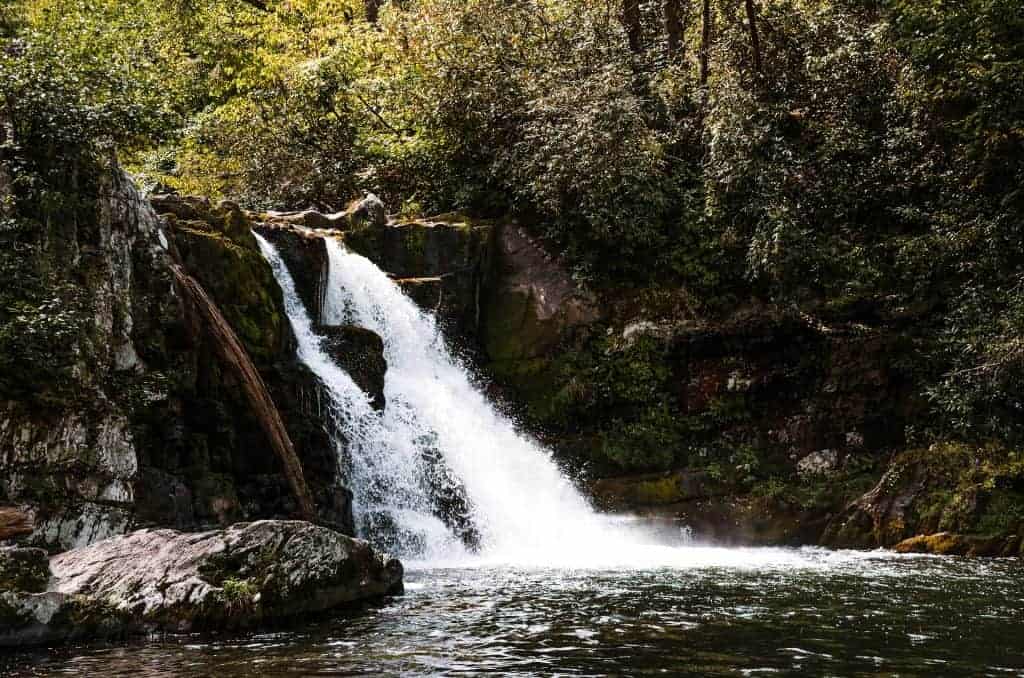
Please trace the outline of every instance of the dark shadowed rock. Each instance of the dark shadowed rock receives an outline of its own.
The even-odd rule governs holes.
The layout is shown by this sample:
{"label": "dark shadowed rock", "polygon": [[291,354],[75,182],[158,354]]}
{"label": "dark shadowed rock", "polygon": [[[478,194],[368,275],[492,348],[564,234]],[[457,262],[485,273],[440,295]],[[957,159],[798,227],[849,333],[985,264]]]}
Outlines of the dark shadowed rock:
{"label": "dark shadowed rock", "polygon": [[293,521],[262,521],[235,525],[225,530],[197,533],[183,533],[167,529],[143,530],[61,554],[51,560],[53,576],[51,591],[39,594],[0,593],[0,646],[53,642],[98,635],[124,635],[157,631],[174,632],[242,628],[328,610],[342,605],[402,592],[402,566],[398,560],[374,552],[369,544],[309,523]]}
{"label": "dark shadowed rock", "polygon": [[371,330],[351,325],[344,326],[324,326],[319,329],[324,337],[323,347],[336,363],[344,369],[358,386],[371,397],[373,406],[379,410],[385,407],[384,385],[387,366],[382,338]]}
{"label": "dark shadowed rock", "polygon": [[48,556],[45,550],[37,548],[0,548],[0,591],[19,591],[33,593],[45,591],[50,575]]}
{"label": "dark shadowed rock", "polygon": [[308,230],[282,227],[258,226],[256,231],[273,244],[283,260],[295,284],[296,290],[314,323],[321,322],[328,271],[327,252],[323,237]]}
{"label": "dark shadowed rock", "polygon": [[666,505],[727,495],[736,490],[725,483],[713,479],[707,472],[699,470],[679,470],[681,471],[646,474],[633,476],[599,479],[591,487],[591,492],[602,507],[612,510],[634,509]]}
{"label": "dark shadowed rock", "polygon": [[344,234],[344,242],[353,251],[366,257],[396,278],[415,278],[469,274],[486,263],[492,230],[490,224],[470,222],[451,214],[436,219],[386,224],[376,224]]}
{"label": "dark shadowed rock", "polygon": [[448,338],[459,343],[476,343],[461,341],[477,335],[480,329],[483,298],[491,274],[495,227],[492,223],[467,219],[457,214],[446,214],[432,219],[373,225],[347,232],[343,235],[345,244],[349,249],[369,259],[392,276],[403,289],[422,308],[435,314],[442,325]]}

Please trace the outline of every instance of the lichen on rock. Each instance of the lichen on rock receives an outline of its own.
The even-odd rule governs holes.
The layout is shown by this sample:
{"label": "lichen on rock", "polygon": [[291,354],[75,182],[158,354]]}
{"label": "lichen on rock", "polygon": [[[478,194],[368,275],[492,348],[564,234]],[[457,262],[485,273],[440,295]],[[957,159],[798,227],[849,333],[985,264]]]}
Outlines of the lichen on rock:
{"label": "lichen on rock", "polygon": [[402,567],[399,561],[375,552],[369,544],[311,524],[294,521],[259,521],[203,533],[183,533],[166,529],[142,530],[63,553],[51,559],[53,579],[46,593],[0,593],[0,639],[0,646],[46,643],[97,635],[126,635],[156,631],[176,632],[244,628],[332,609],[339,606],[402,592]]}

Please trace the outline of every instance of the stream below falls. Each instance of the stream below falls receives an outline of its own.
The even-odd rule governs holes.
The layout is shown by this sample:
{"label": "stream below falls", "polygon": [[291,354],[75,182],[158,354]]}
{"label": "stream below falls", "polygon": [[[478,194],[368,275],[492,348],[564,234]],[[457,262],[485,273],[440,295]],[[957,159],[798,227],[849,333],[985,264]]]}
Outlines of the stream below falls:
{"label": "stream below falls", "polygon": [[618,566],[605,569],[555,568],[476,561],[445,564],[408,563],[406,595],[272,632],[238,635],[157,638],[125,644],[89,645],[0,656],[0,676],[212,676],[230,678],[245,676],[406,675],[594,676],[925,675],[1024,675],[1024,571],[1019,561],[903,556],[880,552],[834,552],[818,549],[732,549],[680,547],[687,557],[671,566]]}

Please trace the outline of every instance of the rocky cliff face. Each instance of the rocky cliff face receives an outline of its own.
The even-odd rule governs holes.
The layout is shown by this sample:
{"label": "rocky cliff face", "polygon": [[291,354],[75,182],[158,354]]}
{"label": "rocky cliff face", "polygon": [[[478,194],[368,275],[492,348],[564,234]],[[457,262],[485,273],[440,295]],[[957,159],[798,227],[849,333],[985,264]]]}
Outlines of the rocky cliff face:
{"label": "rocky cliff face", "polygon": [[915,342],[914,330],[903,325],[829,325],[803,313],[752,301],[728,314],[707,317],[693,309],[701,307],[681,289],[588,289],[574,281],[567,268],[519,225],[491,223],[479,232],[487,247],[448,246],[460,256],[457,267],[424,247],[436,227],[426,223],[384,226],[370,239],[346,237],[346,241],[384,268],[405,274],[445,276],[463,270],[477,271],[478,295],[449,295],[450,305],[438,307],[417,285],[407,288],[424,308],[458,319],[476,314],[476,322],[456,324],[478,367],[492,378],[504,400],[522,412],[528,425],[555,449],[563,463],[591,479],[594,498],[603,508],[664,515],[689,525],[700,536],[728,543],[806,544],[865,547],[892,546],[914,535],[946,532],[976,536],[943,542],[979,552],[978,537],[993,554],[1015,549],[1024,526],[1024,474],[1017,453],[952,442],[915,450],[906,432],[922,425],[924,395],[904,366]]}
{"label": "rocky cliff face", "polygon": [[[122,172],[111,169],[93,178],[97,193],[89,209],[77,214],[51,216],[38,226],[35,273],[46,282],[51,299],[35,306],[25,298],[22,315],[6,315],[7,359],[20,364],[16,374],[8,374],[0,401],[0,495],[35,517],[31,541],[55,548],[71,548],[124,531],[132,517],[139,467],[135,431],[127,402],[131,386],[144,388],[150,347],[175,334],[174,317],[181,317],[180,304],[169,273],[168,242],[158,219]],[[22,343],[11,346],[19,334]],[[148,336],[146,344],[135,339]]]}
{"label": "rocky cliff face", "polygon": [[392,222],[348,231],[342,236],[346,246],[373,261],[384,270],[422,307],[436,314],[448,336],[463,348],[475,348],[475,342],[466,342],[467,337],[475,337],[480,330],[486,302],[484,298],[493,267],[495,223],[471,220],[455,213],[430,219]]}
{"label": "rocky cliff face", "polygon": [[0,314],[0,353],[6,369],[0,383],[0,505],[13,528],[0,532],[0,540],[12,537],[56,551],[82,546],[145,524],[191,529],[261,517],[289,517],[297,508],[281,467],[234,373],[225,368],[208,333],[175,282],[171,266],[177,261],[202,284],[252,359],[280,411],[306,473],[321,520],[351,533],[350,495],[339,473],[337,452],[320,418],[319,383],[294,358],[294,344],[277,284],[256,245],[248,218],[232,204],[213,206],[201,199],[162,198],[150,206],[120,169],[85,160],[60,187],[73,210],[45,210],[25,200],[2,236],[6,243],[2,270],[6,290]]}
{"label": "rocky cliff face", "polygon": [[[426,310],[437,314],[450,337],[569,468],[581,472],[602,507],[667,515],[716,540],[763,543],[825,543],[842,546],[891,546],[916,535],[944,532],[997,538],[1005,551],[1024,527],[1024,462],[1012,450],[995,453],[953,441],[918,450],[907,435],[925,411],[913,375],[900,368],[915,341],[912,327],[829,325],[799,312],[751,301],[727,313],[707,317],[682,289],[587,289],[536,239],[515,223],[477,222],[456,215],[413,221],[387,221],[378,200],[367,198],[341,213],[248,213],[229,203],[214,206],[204,199],[159,195],[149,207],[119,170],[109,168],[71,180],[86,207],[14,218],[0,238],[33,256],[0,260],[5,280],[36,280],[38,288],[8,286],[0,314],[0,538],[15,537],[56,551],[86,544],[142,524],[191,528],[294,513],[296,507],[281,469],[232,372],[225,370],[174,283],[169,267],[176,260],[201,283],[241,341],[273,396],[308,477],[320,519],[351,532],[350,496],[338,471],[337,451],[321,419],[319,384],[297,361],[279,290],[249,231],[256,227],[278,247],[315,322],[321,321],[327,263],[323,237],[335,237],[381,266]],[[383,408],[383,354],[379,339],[356,328],[320,328],[331,353]]]}
{"label": "rocky cliff face", "polygon": [[754,302],[723,316],[703,316],[683,289],[584,289],[574,283],[565,268],[518,228],[500,230],[497,261],[482,314],[483,367],[523,410],[527,421],[558,453],[564,464],[590,479],[594,500],[604,508],[667,516],[690,526],[698,536],[726,543],[798,544],[815,543],[866,548],[889,547],[916,535],[943,532],[969,537],[945,541],[954,552],[1014,553],[1024,528],[1024,471],[1020,454],[1004,447],[948,441],[917,449],[906,432],[926,426],[924,396],[906,365],[915,342],[914,328],[895,323],[890,326],[829,325],[797,311]]}

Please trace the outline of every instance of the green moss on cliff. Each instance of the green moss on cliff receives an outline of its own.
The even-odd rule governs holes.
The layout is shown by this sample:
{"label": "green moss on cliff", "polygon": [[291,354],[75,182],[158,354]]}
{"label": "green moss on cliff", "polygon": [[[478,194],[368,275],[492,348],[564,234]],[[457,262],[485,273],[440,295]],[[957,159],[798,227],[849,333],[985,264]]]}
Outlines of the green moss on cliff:
{"label": "green moss on cliff", "polygon": [[492,226],[487,222],[466,220],[444,220],[438,219],[380,226],[372,225],[346,232],[343,237],[346,245],[353,251],[381,264],[390,273],[400,278],[421,277],[465,273],[488,260],[492,237]]}
{"label": "green moss on cliff", "polygon": [[1019,508],[1024,500],[1024,469],[1022,452],[996,443],[977,445],[960,442],[943,442],[903,452],[894,457],[876,487],[860,499],[830,527],[824,538],[827,543],[839,546],[890,546],[916,535],[928,535],[946,532],[962,535],[1005,539],[1024,530],[1024,512]]}
{"label": "green moss on cliff", "polygon": [[95,321],[94,299],[81,294],[82,289],[94,289],[93,280],[102,274],[104,262],[82,254],[79,248],[96,238],[98,215],[95,197],[104,167],[87,153],[58,158],[40,148],[17,159],[21,172],[14,183],[13,210],[6,217],[0,211],[0,397],[31,400],[46,405],[63,406],[81,399],[94,378],[96,355],[101,348]]}
{"label": "green moss on cliff", "polygon": [[287,342],[288,328],[283,309],[283,299],[269,266],[263,258],[246,221],[239,211],[229,211],[222,217],[211,216],[210,221],[189,221],[174,224],[173,234],[187,269],[203,286],[216,303],[254,360],[261,364],[269,364],[279,357]]}

